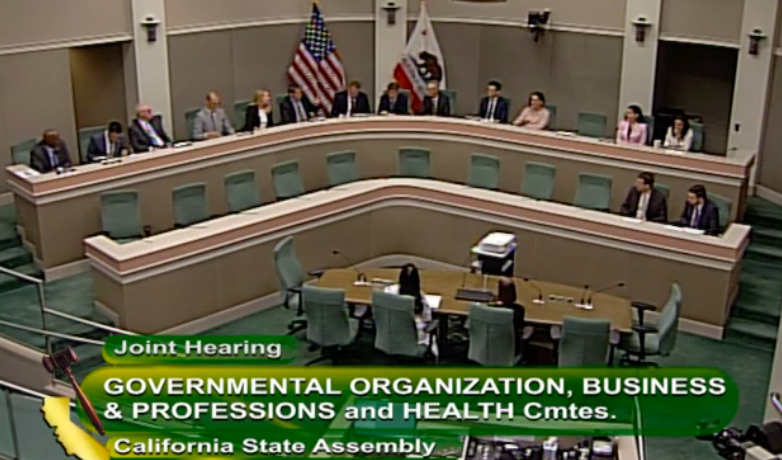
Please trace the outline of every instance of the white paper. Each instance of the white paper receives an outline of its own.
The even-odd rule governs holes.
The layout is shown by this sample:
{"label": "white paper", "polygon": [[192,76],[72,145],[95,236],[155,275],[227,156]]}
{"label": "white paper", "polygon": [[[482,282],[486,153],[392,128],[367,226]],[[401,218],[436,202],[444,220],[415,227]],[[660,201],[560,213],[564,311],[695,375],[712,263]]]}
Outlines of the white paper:
{"label": "white paper", "polygon": [[442,301],[442,296],[434,295],[426,295],[426,301],[429,306],[432,310],[436,310],[439,309]]}
{"label": "white paper", "polygon": [[630,217],[623,217],[623,219],[625,222],[636,223],[641,223],[642,221],[642,220]]}

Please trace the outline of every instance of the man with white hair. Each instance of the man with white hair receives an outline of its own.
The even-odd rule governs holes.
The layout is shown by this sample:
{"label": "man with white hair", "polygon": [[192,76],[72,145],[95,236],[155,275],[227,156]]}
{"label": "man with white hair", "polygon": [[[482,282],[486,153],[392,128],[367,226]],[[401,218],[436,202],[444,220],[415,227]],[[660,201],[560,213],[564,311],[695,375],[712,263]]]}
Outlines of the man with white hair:
{"label": "man with white hair", "polygon": [[159,116],[154,116],[152,108],[148,104],[141,103],[136,106],[136,118],[132,122],[128,129],[130,142],[132,149],[135,153],[140,153],[147,152],[156,148],[164,148],[171,145],[171,140],[164,130],[161,120]]}

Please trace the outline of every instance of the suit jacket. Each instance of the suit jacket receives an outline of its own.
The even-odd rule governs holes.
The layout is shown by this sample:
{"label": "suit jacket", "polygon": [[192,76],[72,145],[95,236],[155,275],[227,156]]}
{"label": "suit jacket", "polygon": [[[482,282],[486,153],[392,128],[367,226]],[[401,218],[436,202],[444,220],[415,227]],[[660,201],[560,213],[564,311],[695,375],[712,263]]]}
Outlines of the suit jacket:
{"label": "suit jacket", "polygon": [[[493,119],[503,123],[508,123],[509,116],[508,103],[507,99],[503,97],[498,97],[494,113]],[[487,96],[481,100],[479,111],[479,117],[483,119],[489,119],[489,97]]]}
{"label": "suit jacket", "polygon": [[192,138],[196,140],[206,139],[206,134],[210,132],[217,132],[223,135],[229,135],[234,133],[234,129],[224,110],[220,106],[212,113],[208,108],[204,107],[197,113],[193,127]]}
{"label": "suit jacket", "polygon": [[[134,119],[128,129],[128,136],[132,150],[136,153],[141,153],[148,152],[152,147],[156,147],[151,136],[143,129],[138,119]],[[164,145],[157,148],[171,144],[171,140],[165,131],[162,125],[162,121],[160,117],[156,115],[149,123]]]}
{"label": "suit jacket", "polygon": [[[665,195],[656,189],[652,188],[646,211],[646,220],[653,222],[664,223],[668,221],[667,206],[667,201]],[[637,213],[641,194],[633,185],[630,189],[620,209],[620,213],[625,216],[635,218]]]}
{"label": "suit jacket", "polygon": [[30,167],[35,170],[42,173],[47,173],[53,171],[57,167],[61,167],[68,168],[72,165],[68,151],[65,143],[61,141],[58,146],[54,149],[54,154],[56,158],[56,165],[53,165],[43,141],[40,141],[31,152],[30,159]]}
{"label": "suit jacket", "polygon": [[[287,96],[280,104],[281,124],[297,123],[296,113],[290,96]],[[308,119],[313,117],[316,112],[316,107],[310,102],[306,96],[304,96],[301,101],[305,110]]]}
{"label": "suit jacket", "polygon": [[403,93],[398,93],[395,101],[393,107],[391,106],[390,99],[387,93],[381,96],[380,105],[379,103],[378,113],[385,112],[390,114],[405,115],[409,115],[409,105],[407,95]]}
{"label": "suit jacket", "polygon": [[[720,231],[719,216],[719,211],[716,205],[707,199],[704,203],[699,218],[694,227],[695,228],[702,230],[708,235],[719,235]],[[691,223],[692,217],[695,207],[689,204],[689,201],[684,208],[679,225],[685,227],[691,227]]]}
{"label": "suit jacket", "polygon": [[[245,114],[245,122],[242,131],[246,131],[251,132],[256,128],[260,127],[261,123],[258,105],[252,104],[247,107]],[[273,117],[273,112],[269,111],[267,114],[267,123],[266,127],[270,128],[274,126]]]}
{"label": "suit jacket", "polygon": [[[335,95],[334,101],[332,109],[331,117],[337,117],[341,115],[347,115],[348,109],[348,95],[347,91],[341,91]],[[351,110],[351,114],[370,114],[371,110],[369,100],[366,94],[361,91],[356,98],[356,104]]]}
{"label": "suit jacket", "polygon": [[435,111],[433,106],[433,102],[431,97],[427,95],[423,102],[423,109],[422,114],[425,115],[450,116],[451,114],[450,101],[448,97],[442,93],[439,93],[438,98],[438,106]]}
{"label": "suit jacket", "polygon": [[122,156],[124,150],[127,150],[127,145],[124,136],[120,135],[117,140],[112,151],[108,151],[109,146],[107,144],[107,134],[105,130],[104,132],[96,133],[91,137],[88,147],[87,158],[87,162],[91,163],[96,161],[96,158],[105,157],[110,157],[114,158]]}

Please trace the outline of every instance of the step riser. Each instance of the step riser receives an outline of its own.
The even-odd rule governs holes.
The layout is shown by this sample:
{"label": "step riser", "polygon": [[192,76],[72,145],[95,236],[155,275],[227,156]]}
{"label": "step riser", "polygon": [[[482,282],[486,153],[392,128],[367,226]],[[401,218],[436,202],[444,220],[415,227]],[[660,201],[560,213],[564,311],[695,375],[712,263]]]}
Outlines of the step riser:
{"label": "step riser", "polygon": [[745,215],[743,222],[751,226],[762,227],[774,228],[778,228],[782,227],[782,219],[770,216],[765,216],[749,212],[748,211]]}
{"label": "step riser", "polygon": [[11,269],[25,265],[32,264],[33,260],[32,254],[26,253],[22,254],[2,260],[0,260],[0,266]]}
{"label": "step riser", "polygon": [[22,244],[21,239],[17,237],[16,238],[4,239],[0,240],[0,251],[12,248],[21,246]]}
{"label": "step riser", "polygon": [[726,342],[754,348],[765,351],[773,352],[775,348],[776,342],[765,338],[743,333],[743,332],[732,330],[728,327],[725,338]]}
{"label": "step riser", "polygon": [[752,251],[748,250],[745,255],[745,260],[750,260],[762,262],[772,265],[779,268],[779,270],[782,270],[782,258],[779,257]]}
{"label": "step riser", "polygon": [[771,325],[779,325],[780,319],[780,315],[773,315],[736,306],[735,305],[731,311],[731,317],[747,319],[748,320],[755,321]]}
{"label": "step riser", "polygon": [[759,233],[751,235],[751,242],[754,243],[773,246],[778,247],[782,247],[782,238],[777,237],[768,235],[764,235]]}

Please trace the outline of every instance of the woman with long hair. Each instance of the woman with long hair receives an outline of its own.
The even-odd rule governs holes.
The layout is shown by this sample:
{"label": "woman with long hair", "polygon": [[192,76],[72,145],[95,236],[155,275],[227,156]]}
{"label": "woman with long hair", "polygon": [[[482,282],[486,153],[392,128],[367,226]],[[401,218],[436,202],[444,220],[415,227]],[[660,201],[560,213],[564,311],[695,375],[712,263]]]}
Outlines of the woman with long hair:
{"label": "woman with long hair", "polygon": [[647,143],[647,138],[648,134],[647,127],[643,113],[641,109],[638,105],[630,105],[626,110],[624,120],[620,122],[617,132],[617,143],[625,144],[644,145]]}
{"label": "woman with long hair", "polygon": [[693,140],[693,133],[687,120],[683,117],[676,117],[672,126],[668,128],[663,146],[670,149],[679,150],[687,152],[691,149]]}
{"label": "woman with long hair", "polygon": [[528,104],[514,121],[513,125],[535,130],[544,130],[548,128],[550,117],[550,112],[545,106],[546,102],[544,94],[539,91],[535,91],[529,96]]}
{"label": "woman with long hair", "polygon": [[253,102],[247,108],[245,114],[245,123],[242,131],[252,132],[256,130],[262,130],[274,126],[273,119],[273,115],[271,93],[267,90],[262,89],[255,92]]}

